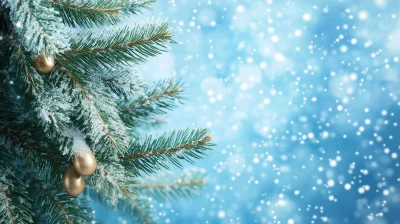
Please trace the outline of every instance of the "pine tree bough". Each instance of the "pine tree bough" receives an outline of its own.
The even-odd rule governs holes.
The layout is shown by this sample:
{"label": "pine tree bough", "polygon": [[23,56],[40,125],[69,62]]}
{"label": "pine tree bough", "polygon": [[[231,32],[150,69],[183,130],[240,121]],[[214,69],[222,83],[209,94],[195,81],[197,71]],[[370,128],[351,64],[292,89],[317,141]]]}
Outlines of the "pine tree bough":
{"label": "pine tree bough", "polygon": [[159,149],[155,151],[147,153],[145,152],[134,154],[128,154],[123,156],[119,156],[120,159],[137,159],[147,157],[151,157],[155,155],[165,154],[174,153],[179,151],[184,150],[195,148],[204,145],[211,140],[212,136],[208,135],[203,138],[199,140],[181,145],[167,149]]}
{"label": "pine tree bough", "polygon": [[112,1],[108,0],[90,1],[86,1],[80,2],[69,0],[50,0],[59,11],[65,23],[73,27],[78,26],[88,27],[105,25],[110,24],[115,24],[119,22],[126,16],[130,15],[134,15],[138,13],[142,10],[147,8],[150,3],[154,2],[154,0],[141,1],[127,0]]}
{"label": "pine tree bough", "polygon": [[[145,10],[155,0],[2,0],[0,4],[0,39],[0,129],[0,223],[85,223],[94,221],[90,211],[89,199],[118,209],[133,218],[136,223],[155,223],[158,219],[151,198],[159,200],[178,200],[197,196],[202,186],[206,184],[204,172],[196,169],[184,170],[177,175],[170,172],[171,165],[182,168],[184,161],[192,163],[201,158],[214,146],[209,129],[190,127],[154,135],[145,134],[149,127],[153,127],[171,110],[180,106],[186,98],[182,79],[174,77],[147,86],[135,65],[167,51],[170,44],[176,43],[168,22],[163,20],[150,20],[122,27],[109,25],[118,25],[125,19]],[[63,190],[61,180],[65,172],[72,164],[72,155],[91,149],[96,158],[98,167],[93,174],[85,177],[86,191],[77,198],[72,197]],[[55,59],[55,65],[46,70],[35,68],[36,57],[43,53]]]}
{"label": "pine tree bough", "polygon": [[8,200],[7,195],[3,187],[1,186],[0,185],[1,194],[2,192],[3,196],[7,209],[9,216],[9,218],[11,222],[12,223],[14,224],[15,223],[11,208],[9,201],[9,198]]}

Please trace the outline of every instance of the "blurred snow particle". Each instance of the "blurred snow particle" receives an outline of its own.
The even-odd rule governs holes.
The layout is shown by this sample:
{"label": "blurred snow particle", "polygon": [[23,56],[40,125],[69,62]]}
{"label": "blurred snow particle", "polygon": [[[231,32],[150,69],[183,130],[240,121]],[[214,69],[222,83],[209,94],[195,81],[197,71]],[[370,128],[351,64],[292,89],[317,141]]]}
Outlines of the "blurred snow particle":
{"label": "blurred snow particle", "polygon": [[379,7],[383,7],[386,6],[386,0],[374,0],[375,4]]}
{"label": "blurred snow particle", "polygon": [[265,98],[263,101],[263,103],[267,105],[270,104],[270,99],[269,98]]}
{"label": "blurred snow particle", "polygon": [[241,13],[245,11],[245,7],[242,5],[238,5],[236,9],[237,12]]}
{"label": "blurred snow particle", "polygon": [[280,62],[284,62],[285,61],[285,57],[280,53],[276,53],[275,55],[275,59]]}
{"label": "blurred snow particle", "polygon": [[344,53],[348,51],[348,47],[346,45],[342,45],[340,48],[340,51]]}
{"label": "blurred snow particle", "polygon": [[275,35],[271,37],[271,41],[274,43],[278,42],[279,41],[279,37]]}
{"label": "blurred snow particle", "polygon": [[218,212],[218,217],[221,219],[225,217],[226,214],[225,211],[221,210]]}
{"label": "blurred snow particle", "polygon": [[366,20],[368,17],[368,15],[366,11],[361,11],[358,16],[359,16],[359,19],[362,20]]}
{"label": "blurred snow particle", "polygon": [[302,17],[304,21],[308,21],[307,22],[311,20],[312,17],[311,14],[307,13],[304,13]]}

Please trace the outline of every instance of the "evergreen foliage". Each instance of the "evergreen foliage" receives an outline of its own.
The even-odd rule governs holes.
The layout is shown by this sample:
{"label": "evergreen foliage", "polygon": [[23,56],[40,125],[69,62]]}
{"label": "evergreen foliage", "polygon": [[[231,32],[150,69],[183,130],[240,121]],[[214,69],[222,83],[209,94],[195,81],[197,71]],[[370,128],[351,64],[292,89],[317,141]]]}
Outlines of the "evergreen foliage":
{"label": "evergreen foliage", "polygon": [[[158,219],[153,204],[154,200],[175,200],[197,196],[205,182],[203,172],[196,170],[183,170],[178,176],[170,172],[171,165],[182,169],[185,161],[194,164],[194,160],[202,158],[213,146],[209,129],[190,127],[154,135],[143,133],[150,128],[158,128],[167,112],[180,106],[185,98],[183,81],[175,76],[148,86],[135,66],[167,50],[169,45],[175,42],[167,21],[151,20],[122,27],[120,23],[127,17],[135,15],[148,7],[155,0],[1,0],[0,6],[0,223],[29,223],[33,222],[56,223],[86,223],[93,220],[88,200],[98,200],[133,216],[137,223],[155,223]],[[69,196],[62,187],[62,177],[70,165],[73,154],[81,151],[83,146],[90,148],[95,155],[98,163],[95,173],[85,178],[86,192],[77,198]],[[35,58],[42,53],[54,56],[56,68],[49,74],[40,74],[35,67]]]}

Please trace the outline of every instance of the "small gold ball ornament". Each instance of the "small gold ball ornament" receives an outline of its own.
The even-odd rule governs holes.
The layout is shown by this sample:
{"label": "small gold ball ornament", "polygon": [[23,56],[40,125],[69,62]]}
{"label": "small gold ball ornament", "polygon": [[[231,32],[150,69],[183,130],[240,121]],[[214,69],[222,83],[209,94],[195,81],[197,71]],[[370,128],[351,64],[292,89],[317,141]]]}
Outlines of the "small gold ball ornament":
{"label": "small gold ball ornament", "polygon": [[74,170],[74,169],[72,166],[68,168],[63,177],[63,186],[66,192],[71,196],[75,197],[82,193],[84,189],[85,185],[84,177],[82,176]]}
{"label": "small gold ball ornament", "polygon": [[41,52],[43,53],[36,58],[34,63],[36,68],[38,72],[43,73],[47,73],[52,72],[55,66],[54,56],[52,55],[46,55],[44,51]]}
{"label": "small gold ball ornament", "polygon": [[73,163],[73,166],[77,173],[81,174],[79,175],[87,176],[93,174],[96,169],[97,165],[97,162],[95,157],[91,151],[86,152],[73,154],[75,155],[74,156],[72,163]]}

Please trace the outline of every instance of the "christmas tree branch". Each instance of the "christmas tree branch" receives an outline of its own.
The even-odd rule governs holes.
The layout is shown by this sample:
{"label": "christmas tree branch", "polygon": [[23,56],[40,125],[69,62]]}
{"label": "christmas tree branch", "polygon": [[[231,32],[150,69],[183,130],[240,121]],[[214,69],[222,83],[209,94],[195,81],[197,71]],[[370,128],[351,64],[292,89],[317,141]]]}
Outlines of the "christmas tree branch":
{"label": "christmas tree branch", "polygon": [[205,183],[204,178],[205,174],[201,171],[192,169],[190,170],[185,170],[179,175],[175,175],[171,172],[162,173],[139,179],[140,184],[136,185],[135,189],[139,194],[143,195],[157,198],[163,200],[177,200],[183,198],[191,198],[198,195],[200,192],[200,188],[204,186]]}
{"label": "christmas tree branch", "polygon": [[[5,178],[6,177],[9,182],[8,184],[1,182],[0,185],[0,216],[3,223],[31,223],[32,219],[30,213],[31,205],[31,201],[28,196],[26,190],[26,185],[13,174],[3,174],[1,175]],[[3,173],[6,170],[2,170]]]}
{"label": "christmas tree branch", "polygon": [[123,107],[121,117],[124,122],[128,125],[132,127],[136,127],[140,124],[147,123],[156,115],[165,114],[169,110],[175,109],[181,102],[185,99],[183,95],[183,84],[180,78],[170,78],[157,83],[153,86],[145,90],[145,95],[141,96],[128,105],[120,105]]}
{"label": "christmas tree branch", "polygon": [[143,220],[144,222],[144,223],[148,224],[152,224],[152,223],[149,218],[146,214],[141,208],[138,204],[135,204],[133,207],[134,213],[136,213],[140,216],[136,219],[140,219],[139,218]]}
{"label": "christmas tree branch", "polygon": [[110,31],[102,31],[98,30],[94,31],[85,31],[78,34],[78,36],[71,39],[71,49],[61,54],[67,59],[69,63],[81,65],[87,69],[96,70],[100,67],[113,68],[119,67],[124,64],[126,65],[133,61],[135,63],[144,62],[148,56],[155,56],[166,50],[167,43],[175,43],[172,39],[172,35],[169,29],[167,22],[161,22],[151,22],[131,27],[120,28]]}
{"label": "christmas tree branch", "polygon": [[[109,203],[106,204],[108,209],[113,210],[117,209],[120,214],[128,216],[133,218],[132,223],[144,223],[148,224],[157,223],[158,218],[154,211],[154,206],[148,197],[138,195],[138,196],[134,197],[130,199],[124,198],[119,198],[117,204],[113,204]],[[93,191],[87,191],[87,194],[90,195],[91,200],[99,203],[103,203],[104,199],[103,195],[97,192]]]}
{"label": "christmas tree branch", "polygon": [[[67,39],[63,35],[63,28],[57,23],[48,23],[57,20],[56,11],[51,7],[48,6],[49,2],[45,1],[41,1],[40,4],[36,4],[32,8],[29,1],[21,0],[3,0],[0,4],[10,9],[10,18],[14,26],[19,28],[14,30],[19,37],[19,39],[27,50],[39,54],[43,48],[49,51],[57,52],[67,47],[66,44],[59,40]],[[31,34],[30,38],[26,38],[26,34]]]}
{"label": "christmas tree branch", "polygon": [[[59,166],[61,157],[55,158],[51,156],[55,154],[49,153],[47,152],[26,141],[26,138],[24,138],[17,133],[12,130],[1,127],[0,128],[0,133],[10,136],[10,138],[14,140],[15,143],[19,144],[26,149],[35,151],[42,156],[48,160],[52,163],[52,166]],[[3,141],[6,141],[4,138]],[[7,143],[10,144],[11,144],[11,142]],[[1,137],[0,139],[1,141]]]}
{"label": "christmas tree branch", "polygon": [[[29,84],[29,88],[26,88],[26,90],[32,89],[32,94],[35,95],[36,95],[38,90],[36,86],[35,81],[32,76],[32,75],[29,70],[29,69],[25,60],[25,57],[21,49],[19,47],[18,52],[19,62],[20,66],[17,68],[20,70],[17,70],[17,76],[22,82],[24,81]],[[25,74],[28,80],[28,82],[26,82],[22,76],[24,74]],[[42,84],[43,81],[38,78],[40,77],[35,77],[35,78],[40,80]]]}
{"label": "christmas tree branch", "polygon": [[41,181],[37,179],[32,179],[32,182],[39,185],[39,186],[42,191],[43,192],[47,194],[50,199],[56,203],[57,207],[61,210],[64,215],[66,223],[71,224],[72,224],[70,216],[65,208],[61,203],[59,200],[58,200],[52,195],[47,192],[46,189]]}
{"label": "christmas tree branch", "polygon": [[119,208],[118,210],[124,214],[128,214],[130,216],[134,218],[133,223],[143,223],[148,224],[157,223],[158,218],[154,211],[154,206],[151,202],[148,197],[140,196],[138,196],[133,199],[128,201],[126,200],[121,200],[119,204]]}
{"label": "christmas tree branch", "polygon": [[157,34],[156,34],[145,39],[137,40],[124,43],[117,44],[104,47],[96,48],[79,49],[66,51],[67,54],[72,52],[77,54],[82,53],[82,54],[89,53],[103,53],[110,50],[114,50],[123,49],[137,45],[146,44],[153,42],[156,40],[161,39],[165,39],[171,35],[169,32],[165,32]]}
{"label": "christmas tree branch", "polygon": [[70,224],[75,223],[83,223],[89,221],[87,214],[85,210],[80,208],[78,200],[69,196],[65,192],[59,191],[60,189],[56,187],[47,187],[42,180],[36,178],[32,178],[32,183],[34,184],[36,193],[33,195],[36,207],[41,209],[43,215],[46,219],[46,222],[53,223],[66,223]]}
{"label": "christmas tree branch", "polygon": [[8,215],[12,224],[16,223],[15,222],[15,220],[13,216],[9,200],[6,193],[4,188],[1,185],[0,188],[3,195],[4,201],[7,207],[7,210],[9,215]]}
{"label": "christmas tree branch", "polygon": [[[156,85],[156,87],[151,90],[147,90],[148,92],[148,97],[143,97],[139,99],[134,103],[129,106],[122,111],[124,113],[128,113],[133,110],[138,109],[143,106],[150,103],[162,103],[159,101],[171,99],[172,100],[176,99],[182,91],[180,79],[179,80],[175,82],[176,81],[168,80],[163,82]],[[168,83],[167,85],[164,83]]]}
{"label": "christmas tree branch", "polygon": [[0,147],[0,219],[1,223],[32,223],[31,210],[31,199],[28,197],[27,186],[19,177],[20,172],[11,162],[11,155],[6,152]]}
{"label": "christmas tree branch", "polygon": [[[85,83],[82,83],[77,77],[73,75],[75,73],[80,74],[81,77],[87,75],[76,69],[69,67],[62,58],[57,58],[57,64],[72,84],[80,90],[77,94],[83,96],[83,98],[78,96],[74,97],[73,98],[79,108],[79,115],[80,121],[83,131],[89,131],[88,135],[94,142],[99,141],[95,139],[102,139],[103,142],[96,144],[101,147],[93,150],[107,153],[103,155],[114,155],[113,152],[109,151],[109,148],[113,148],[118,152],[122,151],[127,145],[127,134],[124,126],[118,115],[117,110],[112,107],[113,103],[111,98],[107,101],[96,102],[96,94],[102,94],[97,97],[100,98],[108,98],[108,96],[102,92],[97,93],[96,91],[100,91],[105,88],[101,86],[94,88],[93,84],[100,84],[92,82],[91,94],[84,87]],[[89,82],[91,77],[87,77],[85,81]],[[110,118],[103,116],[103,114],[107,114]],[[102,131],[100,131],[98,127],[101,127]],[[116,124],[114,126],[110,124]]]}
{"label": "christmas tree branch", "polygon": [[49,179],[59,177],[64,173],[64,169],[69,162],[58,150],[53,148],[54,146],[51,142],[47,142],[44,145],[38,138],[34,140],[38,142],[35,144],[41,145],[40,148],[34,145],[33,141],[31,140],[29,136],[23,136],[18,133],[8,130],[4,128],[0,128],[0,132],[7,137],[0,136],[0,146],[4,152],[2,153],[7,153],[9,156],[9,162],[15,162],[17,161],[21,162],[30,169],[42,173],[44,178]]}
{"label": "christmas tree branch", "polygon": [[96,172],[92,175],[87,178],[86,181],[87,186],[95,190],[98,194],[106,196],[110,205],[116,205],[118,202],[120,193],[122,193],[126,200],[131,200],[133,195],[137,195],[133,190],[133,186],[138,183],[134,179],[134,178],[124,167],[117,163],[113,162],[99,162]]}
{"label": "christmas tree branch", "polygon": [[[61,129],[69,122],[69,118],[65,114],[69,109],[57,103],[64,102],[65,96],[60,97],[56,92],[62,90],[61,88],[57,90],[53,90],[48,82],[45,82],[42,75],[38,74],[32,67],[34,67],[32,60],[24,55],[26,55],[25,49],[21,46],[15,48],[14,55],[18,64],[17,69],[15,74],[16,78],[16,83],[20,90],[20,96],[22,96],[17,104],[23,105],[30,115],[31,116],[38,118],[39,124],[44,130],[47,135],[55,137],[59,134]],[[57,98],[57,102],[54,102],[55,98]]]}
{"label": "christmas tree branch", "polygon": [[119,156],[118,158],[123,159],[137,159],[141,158],[150,157],[157,155],[173,153],[175,153],[179,151],[186,150],[194,148],[205,145],[205,144],[211,140],[211,136],[208,135],[201,139],[181,145],[180,145],[166,149],[160,149],[150,152],[151,153],[145,152],[133,154],[128,154],[123,156]]}
{"label": "christmas tree branch", "polygon": [[100,77],[105,86],[110,94],[117,96],[119,102],[126,102],[130,99],[134,99],[140,96],[144,95],[144,91],[146,84],[141,73],[135,68],[131,66],[127,66],[126,68],[120,68],[108,70],[109,69],[103,69],[98,71],[94,71],[95,74]]}
{"label": "christmas tree branch", "polygon": [[178,160],[183,160],[192,163],[194,163],[193,159],[198,159],[205,155],[205,150],[210,150],[213,145],[211,142],[211,136],[208,129],[190,128],[166,133],[157,137],[147,136],[141,140],[132,142],[127,153],[119,156],[120,162],[130,170],[137,176],[140,175],[140,171],[147,173],[153,173],[162,168],[170,169],[169,168],[167,163],[169,162],[182,169],[182,163]]}
{"label": "christmas tree branch", "polygon": [[146,9],[148,5],[155,0],[140,1],[124,0],[114,1],[110,0],[88,1],[82,3],[74,1],[68,0],[50,0],[55,6],[61,14],[64,22],[70,26],[74,27],[78,25],[78,26],[87,27],[99,26],[107,24],[111,24],[113,25],[121,21],[122,16],[131,15],[137,14],[141,9]]}
{"label": "christmas tree branch", "polygon": [[198,186],[202,186],[205,184],[204,180],[191,180],[187,182],[182,182],[166,184],[162,184],[146,185],[140,185],[136,186],[136,189],[140,191],[141,190],[156,190],[165,189],[178,188],[189,187]]}
{"label": "christmas tree branch", "polygon": [[[92,101],[91,97],[89,95],[86,91],[84,87],[83,88],[82,80],[79,80],[78,77],[74,76],[63,64],[64,64],[63,61],[59,60],[60,59],[55,58],[56,63],[58,64],[60,68],[65,74],[72,82],[72,83],[78,87],[80,91],[83,95],[88,101]],[[61,56],[64,60],[65,58]]]}

